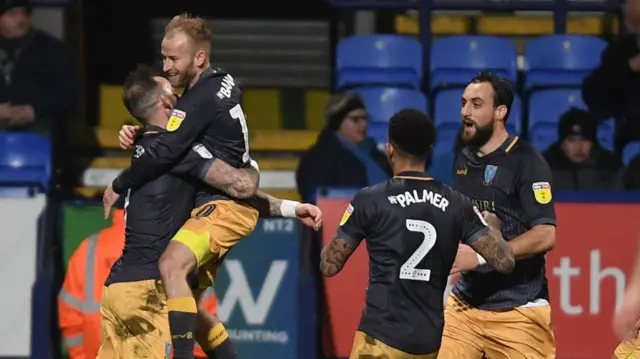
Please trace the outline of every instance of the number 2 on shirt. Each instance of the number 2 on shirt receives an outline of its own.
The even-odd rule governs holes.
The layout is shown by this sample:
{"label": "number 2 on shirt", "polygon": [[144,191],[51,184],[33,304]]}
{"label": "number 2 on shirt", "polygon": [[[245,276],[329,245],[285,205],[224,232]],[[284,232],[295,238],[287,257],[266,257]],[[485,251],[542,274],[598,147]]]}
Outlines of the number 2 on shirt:
{"label": "number 2 on shirt", "polygon": [[408,231],[421,233],[423,236],[422,242],[416,250],[400,268],[399,278],[401,279],[422,281],[429,282],[431,271],[428,269],[417,269],[416,267],[433,248],[436,242],[437,236],[436,229],[431,223],[420,220],[406,219],[406,227]]}
{"label": "number 2 on shirt", "polygon": [[242,129],[244,140],[245,152],[243,153],[243,157],[242,161],[245,163],[250,160],[249,149],[249,142],[248,129],[245,114],[240,104],[236,104],[233,108],[230,109],[230,116],[234,119],[239,121]]}

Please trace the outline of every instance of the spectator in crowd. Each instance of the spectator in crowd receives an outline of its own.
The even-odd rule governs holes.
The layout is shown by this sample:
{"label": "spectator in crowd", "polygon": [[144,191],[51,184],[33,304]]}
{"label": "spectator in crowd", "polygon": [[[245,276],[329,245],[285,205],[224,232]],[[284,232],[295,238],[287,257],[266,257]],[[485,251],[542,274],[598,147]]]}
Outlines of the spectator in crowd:
{"label": "spectator in crowd", "polygon": [[628,32],[621,34],[611,42],[602,54],[601,63],[586,79],[582,87],[582,96],[590,111],[598,120],[614,117],[618,120],[618,130],[617,147],[620,148],[630,140],[636,138],[640,138],[640,104],[638,100],[640,93],[640,0],[627,0],[624,11],[624,19]]}
{"label": "spectator in crowd", "polygon": [[445,153],[439,154],[431,158],[427,167],[428,169],[428,174],[436,180],[450,186],[454,186],[453,165],[455,157],[458,152],[464,145],[461,138],[462,129],[456,136],[453,148]]}
{"label": "spectator in crowd", "polygon": [[[59,321],[64,343],[70,359],[91,359],[96,358],[101,344],[101,322],[100,303],[102,296],[103,285],[107,278],[113,265],[122,253],[125,241],[125,225],[124,200],[120,199],[116,204],[117,209],[112,213],[113,221],[111,226],[84,239],[69,260],[66,276],[58,298]],[[203,294],[200,304],[208,311],[215,313],[217,302],[212,287]],[[194,352],[195,358],[203,358],[207,357],[200,347],[196,346]]]}
{"label": "spectator in crowd", "polygon": [[354,187],[361,188],[387,179],[392,175],[386,156],[377,147],[375,141],[367,136],[367,112],[362,98],[357,94],[334,95],[328,103],[325,113],[326,124],[315,143],[302,157],[296,173],[297,186],[302,198],[306,202],[314,202],[316,190],[320,187]]}
{"label": "spectator in crowd", "polygon": [[60,128],[60,120],[71,113],[77,105],[78,87],[76,75],[62,41],[32,27],[31,6],[28,0],[0,0],[0,71],[0,130],[23,130],[36,132],[52,138],[52,130]]}
{"label": "spectator in crowd", "polygon": [[611,152],[600,146],[597,139],[597,123],[587,112],[576,108],[573,108],[563,114],[559,122],[558,133],[559,140],[548,148],[543,154],[551,169],[555,188],[559,190],[620,190],[624,189],[623,181],[624,169],[620,160]]}

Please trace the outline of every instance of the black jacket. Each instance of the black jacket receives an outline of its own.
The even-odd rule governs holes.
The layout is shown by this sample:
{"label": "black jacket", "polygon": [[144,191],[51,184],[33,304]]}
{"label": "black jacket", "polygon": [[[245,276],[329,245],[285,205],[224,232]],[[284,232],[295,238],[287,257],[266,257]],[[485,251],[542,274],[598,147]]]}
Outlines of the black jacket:
{"label": "black jacket", "polygon": [[[78,82],[76,71],[71,62],[70,57],[61,41],[42,31],[34,29],[26,38],[17,40],[0,38],[0,103],[10,103],[14,105],[30,105],[34,107],[36,118],[35,123],[29,125],[26,129],[46,134],[58,121],[71,114],[76,108],[78,101]],[[12,71],[8,70],[12,65]]]}
{"label": "black jacket", "polygon": [[[354,187],[361,188],[368,185],[367,172],[364,164],[342,145],[334,133],[326,130],[321,133],[316,142],[302,157],[296,173],[297,186],[302,198],[306,202],[313,201],[317,187]],[[374,146],[370,155],[391,178],[392,172],[385,155]]]}
{"label": "black jacket", "polygon": [[554,188],[557,190],[624,190],[624,184],[623,180],[624,172],[624,168],[620,160],[611,152],[597,145],[594,145],[591,157],[583,164],[578,165],[571,162],[566,156],[562,150],[559,143],[554,143],[544,152],[543,156],[548,163],[552,171]]}

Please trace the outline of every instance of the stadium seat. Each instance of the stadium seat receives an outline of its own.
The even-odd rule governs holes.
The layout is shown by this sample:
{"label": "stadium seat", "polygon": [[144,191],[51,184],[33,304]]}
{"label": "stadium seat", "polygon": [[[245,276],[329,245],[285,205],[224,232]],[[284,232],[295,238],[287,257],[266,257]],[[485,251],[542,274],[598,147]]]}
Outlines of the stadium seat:
{"label": "stadium seat", "polygon": [[611,151],[614,151],[615,133],[615,129],[614,125],[613,120],[609,120],[602,123],[598,126],[598,141],[601,146]]}
{"label": "stadium seat", "polygon": [[549,89],[533,92],[530,97],[529,110],[529,128],[531,129],[540,123],[546,123],[557,124],[561,115],[572,107],[586,109],[581,97],[580,89]]}
{"label": "stadium seat", "polygon": [[376,142],[377,145],[380,150],[384,150],[384,147],[387,141],[388,135],[388,127],[387,123],[377,123],[373,122],[369,124],[367,130],[367,136],[373,138]]}
{"label": "stadium seat", "polygon": [[558,136],[558,132],[556,124],[548,123],[541,123],[532,128],[529,133],[529,139],[531,144],[537,149],[541,152],[543,152],[552,144],[557,141]]}
{"label": "stadium seat", "polygon": [[606,42],[600,38],[583,35],[548,35],[538,37],[529,41],[526,46],[524,54],[525,64],[525,89],[543,86],[580,86],[588,74],[599,64],[601,53],[606,46]]}
{"label": "stadium seat", "polygon": [[371,122],[383,123],[387,123],[393,115],[403,109],[411,108],[419,110],[424,112],[428,112],[427,100],[425,96],[422,92],[416,90],[404,88],[365,87],[356,90],[362,97],[365,103]]}
{"label": "stadium seat", "polygon": [[466,85],[479,71],[489,71],[506,78],[515,83],[517,74],[517,59],[516,48],[509,38],[486,36],[452,36],[436,39],[433,43],[430,59],[430,86],[432,90],[443,87]]}
{"label": "stadium seat", "polygon": [[[437,126],[444,124],[454,123],[459,127],[461,124],[461,100],[463,92],[462,88],[455,88],[453,89],[446,89],[438,92],[435,99],[434,120]],[[520,98],[516,95],[513,102],[511,112],[506,125],[509,132],[518,135],[521,133],[522,119],[522,107]]]}
{"label": "stadium seat", "polygon": [[453,151],[456,137],[461,128],[461,123],[445,123],[437,126],[437,138],[433,153],[434,157],[435,156],[451,151]]}
{"label": "stadium seat", "polygon": [[402,86],[420,89],[423,71],[422,46],[415,37],[396,35],[360,35],[345,38],[338,43],[336,68],[338,89],[368,85]]}
{"label": "stadium seat", "polygon": [[634,141],[629,143],[628,143],[623,150],[623,154],[622,156],[623,162],[625,166],[629,166],[629,165],[634,158],[638,155],[640,155],[640,141]]}
{"label": "stadium seat", "polygon": [[42,136],[30,133],[5,132],[0,134],[0,186],[11,187],[23,187],[38,186],[42,190],[46,192],[48,190],[52,172],[51,145],[48,139]]}

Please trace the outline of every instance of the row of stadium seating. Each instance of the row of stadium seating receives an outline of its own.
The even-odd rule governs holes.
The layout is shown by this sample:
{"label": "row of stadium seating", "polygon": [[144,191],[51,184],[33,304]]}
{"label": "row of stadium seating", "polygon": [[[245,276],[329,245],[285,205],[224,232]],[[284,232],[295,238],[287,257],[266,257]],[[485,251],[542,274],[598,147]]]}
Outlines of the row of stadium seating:
{"label": "row of stadium seating", "polygon": [[[520,12],[511,14],[472,13],[458,12],[447,12],[445,13],[433,13],[431,20],[431,34],[436,35],[459,35],[473,33],[485,35],[516,36],[534,36],[554,34],[554,18],[550,13]],[[616,17],[604,14],[592,13],[578,13],[567,16],[567,34],[599,35],[617,33],[619,25]],[[419,21],[417,13],[396,15],[394,23],[395,32],[399,34],[419,35]]]}
{"label": "row of stadium seating", "polygon": [[[406,88],[365,87],[355,90],[364,98],[371,120],[371,135],[382,144],[386,139],[385,124],[393,114],[404,108],[413,108],[432,113],[439,132],[438,141],[435,150],[436,154],[450,151],[461,123],[460,106],[463,89],[459,88],[448,89],[440,91],[435,95],[434,108],[430,112],[427,98],[422,92]],[[516,95],[507,124],[508,130],[512,133],[520,135],[524,132],[524,118],[528,118],[527,134],[529,138],[535,147],[543,150],[557,140],[557,124],[562,114],[572,107],[587,109],[581,98],[580,91],[575,89],[547,89],[533,93],[528,99],[528,104],[526,113],[521,99]],[[599,125],[599,140],[604,147],[610,149],[614,148],[615,127],[612,119]]]}
{"label": "row of stadium seating", "polygon": [[[412,36],[388,35],[361,35],[344,38],[339,42],[337,50],[336,72],[338,89],[371,85],[383,85],[409,87],[420,90],[424,75],[422,45]],[[479,71],[488,70],[504,77],[516,83],[518,76],[518,62],[516,49],[511,39],[503,37],[470,35],[445,37],[434,40],[430,50],[429,69],[429,91],[436,91],[440,88],[465,84]],[[523,87],[526,91],[548,86],[579,86],[587,75],[598,65],[601,53],[606,46],[606,42],[596,37],[581,35],[548,35],[531,39],[527,44],[524,54],[524,80]]]}

